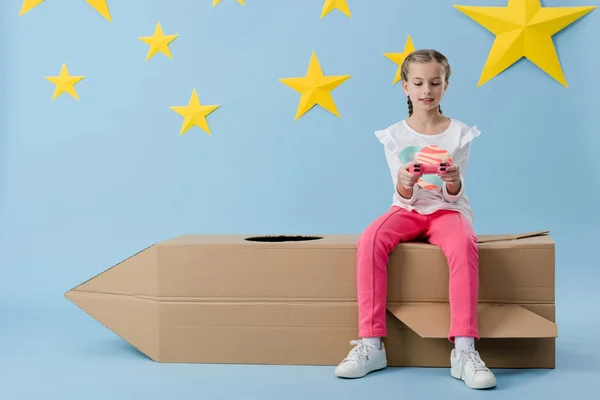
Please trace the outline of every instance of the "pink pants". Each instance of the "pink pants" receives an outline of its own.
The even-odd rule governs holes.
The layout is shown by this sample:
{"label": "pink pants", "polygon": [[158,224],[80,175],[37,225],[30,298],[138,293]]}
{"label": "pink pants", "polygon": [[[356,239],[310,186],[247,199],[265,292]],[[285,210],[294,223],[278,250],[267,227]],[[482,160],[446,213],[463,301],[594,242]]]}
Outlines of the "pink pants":
{"label": "pink pants", "polygon": [[479,258],[477,238],[469,221],[456,211],[441,210],[429,215],[422,215],[414,211],[408,211],[400,207],[393,206],[384,214],[371,223],[361,235],[357,244],[357,273],[359,330],[359,337],[383,337],[387,336],[386,317],[387,285],[387,265],[390,254],[399,243],[423,238],[433,245],[439,246],[447,259],[449,270],[449,298],[451,318],[448,339],[453,343],[456,336],[472,337],[479,341],[477,318],[477,305],[479,285]]}

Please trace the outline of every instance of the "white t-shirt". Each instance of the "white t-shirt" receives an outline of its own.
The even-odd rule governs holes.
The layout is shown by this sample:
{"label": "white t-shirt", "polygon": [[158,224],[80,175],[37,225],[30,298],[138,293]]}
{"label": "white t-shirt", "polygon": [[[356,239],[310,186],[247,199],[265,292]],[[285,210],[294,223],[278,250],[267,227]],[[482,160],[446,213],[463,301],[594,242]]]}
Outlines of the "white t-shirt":
{"label": "white t-shirt", "polygon": [[[468,198],[465,193],[465,179],[468,167],[469,153],[472,140],[480,135],[480,131],[474,126],[470,127],[457,119],[451,119],[449,127],[443,133],[432,135],[426,135],[419,133],[413,129],[403,120],[375,133],[380,142],[384,145],[385,156],[390,170],[394,187],[393,204],[409,210],[413,210],[426,215],[441,209],[459,210],[472,224],[473,220],[473,213]],[[419,181],[413,188],[413,194],[410,199],[406,199],[399,195],[396,189],[398,169],[404,164],[412,161],[421,163],[434,164],[443,161],[448,161],[459,166],[461,175],[461,188],[459,193],[451,196],[447,191],[445,182],[438,175],[423,175]]]}

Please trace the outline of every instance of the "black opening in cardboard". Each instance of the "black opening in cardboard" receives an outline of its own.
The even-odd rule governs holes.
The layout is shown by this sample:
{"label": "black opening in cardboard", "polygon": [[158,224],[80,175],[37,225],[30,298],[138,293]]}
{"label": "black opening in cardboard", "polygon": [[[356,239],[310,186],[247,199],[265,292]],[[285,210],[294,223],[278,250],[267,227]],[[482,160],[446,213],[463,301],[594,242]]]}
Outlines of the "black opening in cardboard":
{"label": "black opening in cardboard", "polygon": [[323,237],[315,236],[291,235],[268,235],[264,236],[258,236],[248,237],[244,239],[248,241],[269,242],[279,242],[300,241],[319,240]]}

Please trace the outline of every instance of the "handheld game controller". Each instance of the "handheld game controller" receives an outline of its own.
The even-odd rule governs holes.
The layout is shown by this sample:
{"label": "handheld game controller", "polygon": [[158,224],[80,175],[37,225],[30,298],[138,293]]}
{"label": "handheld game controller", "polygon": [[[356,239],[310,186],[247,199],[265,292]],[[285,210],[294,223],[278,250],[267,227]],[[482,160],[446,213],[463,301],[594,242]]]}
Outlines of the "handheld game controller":
{"label": "handheld game controller", "polygon": [[448,162],[441,162],[437,164],[427,164],[415,163],[410,166],[409,171],[415,175],[438,174],[442,174],[446,173],[446,168],[452,165]]}

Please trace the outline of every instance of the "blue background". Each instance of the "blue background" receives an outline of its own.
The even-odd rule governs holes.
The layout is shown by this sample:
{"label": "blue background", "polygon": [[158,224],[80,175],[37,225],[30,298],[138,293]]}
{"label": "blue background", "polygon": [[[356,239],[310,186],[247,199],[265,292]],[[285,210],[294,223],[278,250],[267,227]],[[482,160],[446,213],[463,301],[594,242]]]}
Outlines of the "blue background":
{"label": "blue background", "polygon": [[[66,300],[63,293],[150,244],[184,233],[310,234],[358,233],[389,207],[393,190],[382,147],[372,133],[406,117],[406,103],[400,84],[392,86],[396,67],[383,52],[402,52],[409,33],[417,48],[436,48],[448,56],[454,73],[443,105],[444,112],[483,131],[473,146],[467,182],[478,233],[509,233],[549,229],[557,243],[557,314],[559,329],[556,371],[497,371],[498,388],[484,395],[496,398],[509,394],[522,399],[530,395],[594,397],[589,385],[598,374],[598,289],[600,168],[596,159],[600,145],[598,91],[600,15],[597,9],[553,37],[569,86],[568,90],[525,59],[481,87],[476,86],[494,37],[486,30],[453,8],[450,1],[349,0],[353,19],[335,10],[321,21],[322,0],[248,0],[245,8],[233,0],[211,7],[212,0],[148,0],[108,1],[114,22],[109,23],[83,1],[48,0],[20,18],[21,1],[2,2],[0,79],[2,83],[0,115],[0,355],[0,397],[8,399],[53,398],[168,398],[359,398],[381,396],[467,398],[483,396],[451,378],[447,369],[390,369],[357,381],[335,380],[332,368],[242,366],[156,365]],[[314,49],[326,75],[353,75],[332,93],[342,119],[318,107],[294,122],[299,95],[277,79],[303,76]],[[179,137],[182,118],[168,107],[187,104],[194,87],[202,103],[222,106],[208,117],[212,137],[195,128]],[[171,45],[173,61],[160,54],[145,63],[148,46],[136,38],[151,35],[158,21],[166,34],[180,34]],[[64,61],[71,74],[87,77],[76,86],[80,102],[65,94],[51,102],[54,85],[43,78],[58,74]],[[466,5],[507,5],[505,0],[457,2]],[[568,0],[544,0],[545,7],[574,5]],[[575,5],[594,5],[592,0],[578,0]]]}

